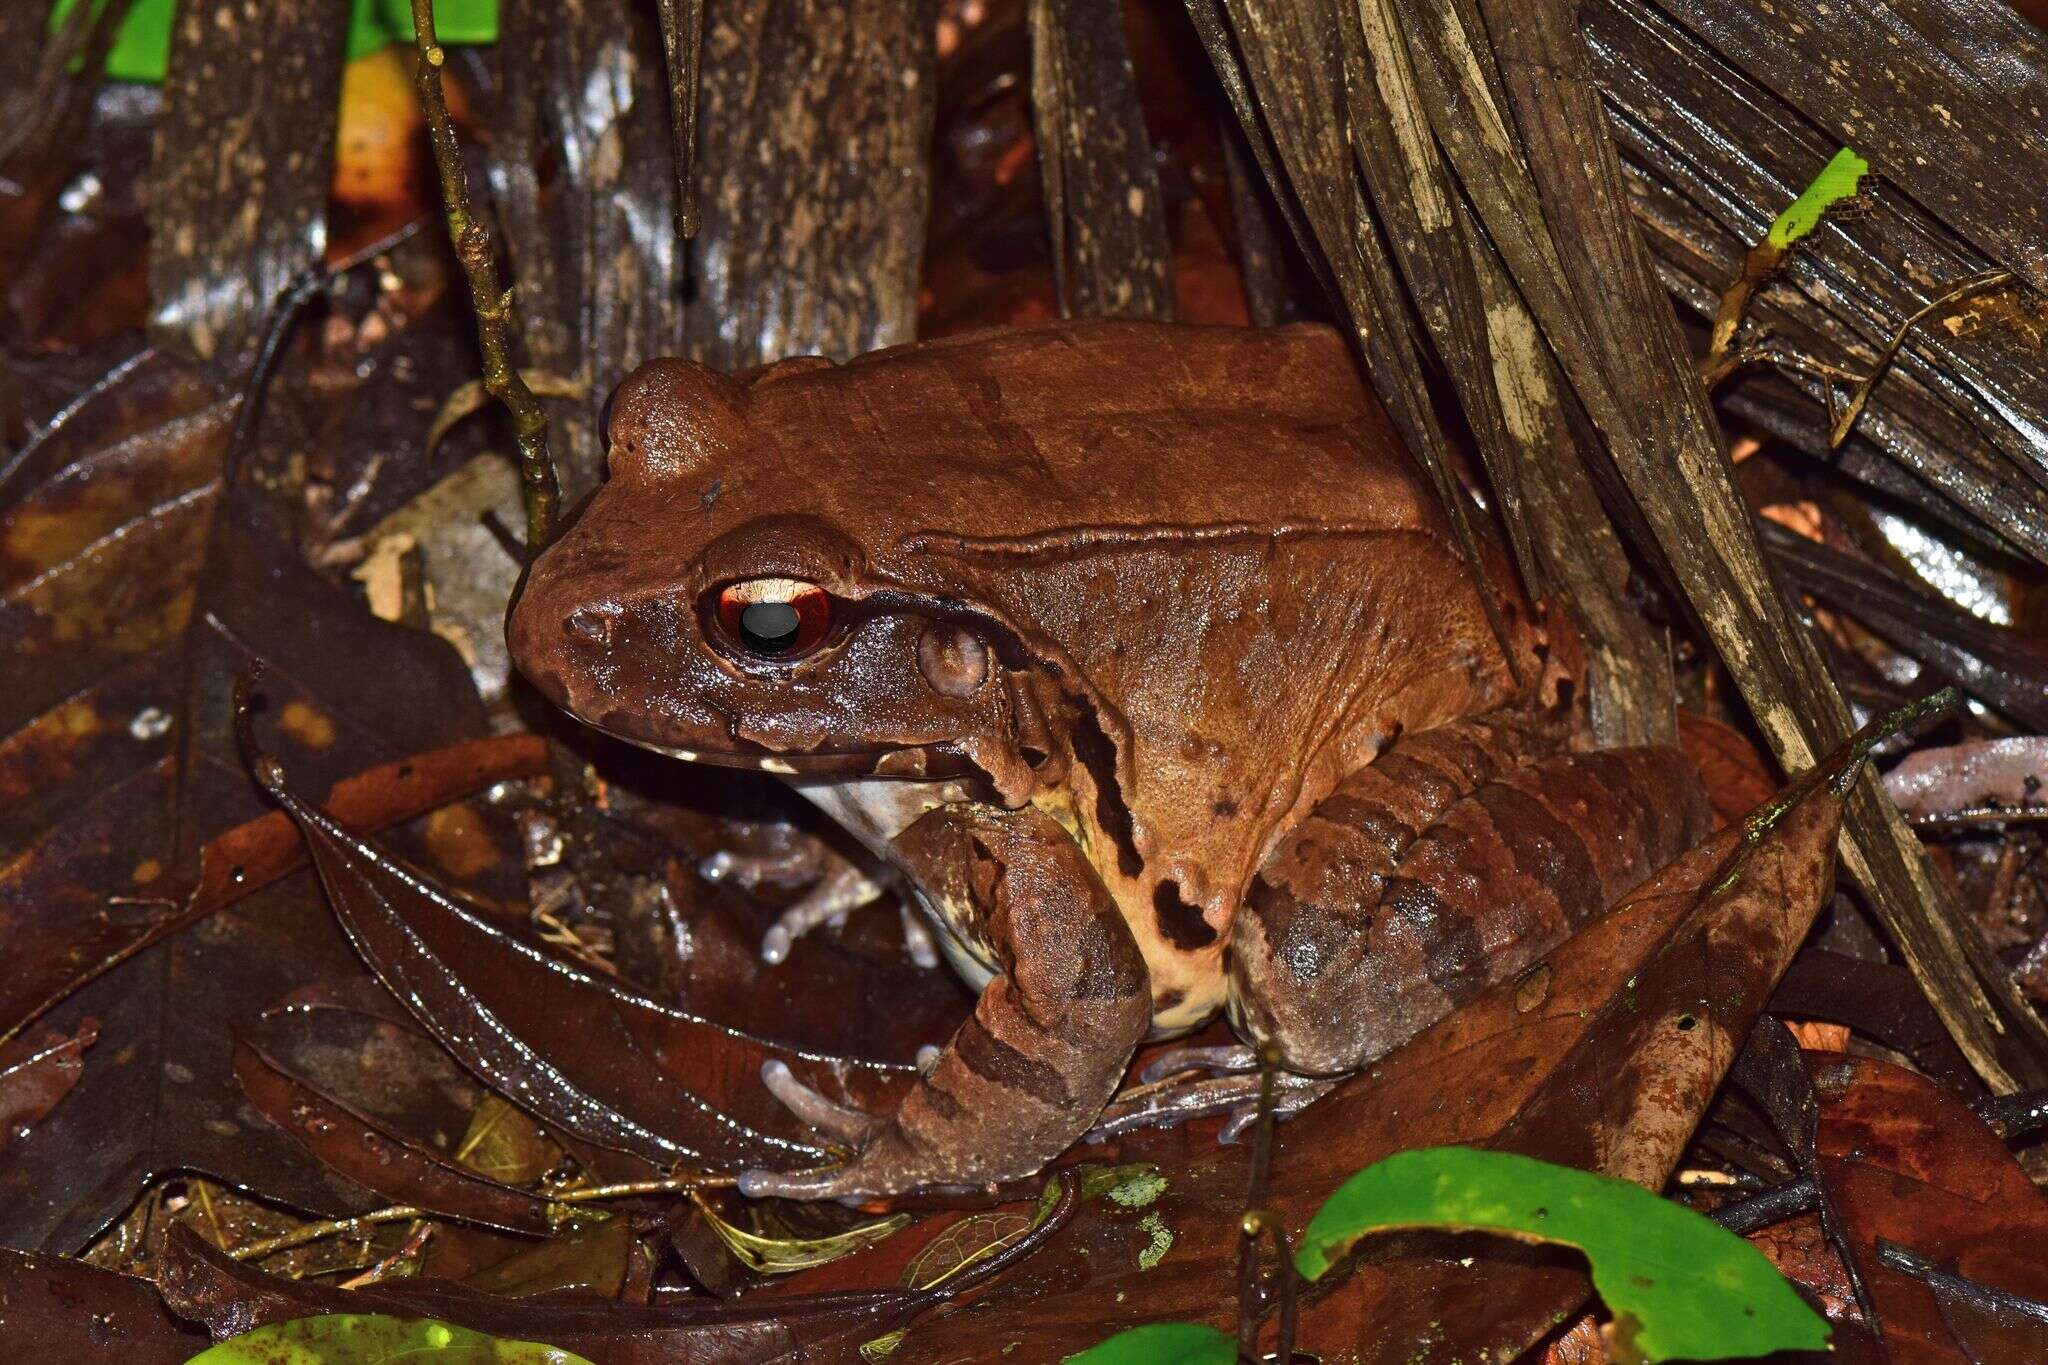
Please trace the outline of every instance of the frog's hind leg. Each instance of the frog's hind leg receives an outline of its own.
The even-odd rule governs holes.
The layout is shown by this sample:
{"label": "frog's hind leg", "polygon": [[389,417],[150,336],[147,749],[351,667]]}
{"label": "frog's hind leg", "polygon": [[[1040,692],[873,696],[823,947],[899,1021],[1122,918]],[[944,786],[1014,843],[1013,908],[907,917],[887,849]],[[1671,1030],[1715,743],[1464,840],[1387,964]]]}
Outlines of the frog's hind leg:
{"label": "frog's hind leg", "polygon": [[1689,760],[1670,748],[1619,749],[1518,763],[1491,745],[1477,745],[1469,723],[1417,734],[1342,784],[1267,857],[1233,923],[1228,1008],[1242,1037],[1276,1051],[1284,1067],[1300,1074],[1326,1077],[1361,1068],[1491,986],[1518,973],[1708,832],[1707,799]]}
{"label": "frog's hind leg", "polygon": [[868,1119],[807,1092],[792,1076],[771,1076],[770,1085],[797,1114],[857,1148],[844,1165],[816,1172],[745,1171],[739,1179],[742,1193],[799,1198],[859,1198],[894,1194],[917,1187],[973,1185],[1030,1175],[1061,1152],[1097,1120],[1151,1021],[1151,985],[1140,951],[1114,902],[1076,844],[1050,817],[1034,811],[975,813],[937,810],[899,837],[899,846],[959,875],[942,893],[972,900],[980,910],[979,934],[1000,965],[969,1018],[926,1068],[893,1116]]}

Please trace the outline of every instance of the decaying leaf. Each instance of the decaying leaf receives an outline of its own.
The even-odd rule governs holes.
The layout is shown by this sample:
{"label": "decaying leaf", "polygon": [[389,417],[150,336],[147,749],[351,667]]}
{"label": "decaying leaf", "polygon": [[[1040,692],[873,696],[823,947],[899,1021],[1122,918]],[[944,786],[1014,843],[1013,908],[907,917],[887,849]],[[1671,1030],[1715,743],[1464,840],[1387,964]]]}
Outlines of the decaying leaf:
{"label": "decaying leaf", "polygon": [[550,1230],[545,1200],[477,1176],[437,1153],[388,1130],[291,1075],[248,1043],[237,1043],[234,1060],[237,1077],[256,1109],[327,1167],[340,1172],[394,1204],[405,1204],[503,1230],[538,1235]]}
{"label": "decaying leaf", "polygon": [[99,1029],[98,1020],[88,1017],[80,1021],[75,1032],[68,1036],[56,1030],[32,1046],[22,1039],[0,1049],[0,1150],[20,1135],[25,1135],[32,1125],[56,1106],[77,1082],[82,1069],[82,1053],[96,1041]]}
{"label": "decaying leaf", "polygon": [[1807,1060],[1820,1101],[1818,1135],[1819,1177],[1840,1209],[1843,1228],[1864,1266],[1886,1340],[1901,1358],[1922,1350],[1976,1360],[2035,1360],[2048,1350],[2048,1322],[1992,1312],[1970,1312],[1898,1268],[1882,1251],[1888,1241],[1971,1282],[2039,1301],[2048,1301],[2048,1273],[2037,1250],[2048,1235],[2048,1202],[1991,1130],[1953,1094],[1905,1069],[1872,1059],[1808,1053]]}
{"label": "decaying leaf", "polygon": [[180,1365],[206,1346],[206,1334],[173,1318],[148,1280],[96,1268],[74,1259],[0,1249],[0,1347],[16,1360],[81,1361],[112,1358],[135,1365]]}
{"label": "decaying leaf", "polygon": [[896,1288],[665,1306],[640,1306],[594,1301],[505,1299],[454,1283],[421,1278],[381,1282],[354,1290],[271,1276],[229,1259],[181,1225],[171,1231],[159,1280],[165,1303],[181,1318],[203,1323],[222,1339],[262,1326],[325,1313],[376,1313],[433,1318],[476,1331],[519,1340],[541,1340],[609,1365],[665,1365],[684,1358],[696,1365],[784,1365],[849,1356],[858,1345],[903,1327],[923,1312],[979,1285],[1034,1252],[1064,1225],[1076,1200],[1070,1183],[1034,1232],[945,1287],[923,1290]]}
{"label": "decaying leaf", "polygon": [[872,1102],[915,1073],[914,1059],[840,1059],[784,1047],[661,1004],[539,952],[510,936],[418,874],[289,793],[277,761],[251,751],[251,760],[265,787],[303,831],[334,911],[379,977],[459,1059],[485,1081],[546,1119],[592,1142],[665,1164],[682,1162],[713,1169],[757,1160],[821,1161],[826,1155],[758,1080],[763,1063],[776,1058],[828,1082],[849,1103]]}
{"label": "decaying leaf", "polygon": [[[13,1149],[0,1179],[7,1241],[74,1250],[123,1209],[151,1172],[193,1168],[323,1213],[360,1207],[361,1189],[331,1180],[280,1134],[244,1127],[229,1064],[228,1020],[316,977],[350,969],[346,950],[303,883],[274,885],[211,919],[205,935],[152,940],[239,896],[255,870],[279,876],[299,855],[253,829],[255,849],[208,843],[264,810],[236,761],[223,707],[232,677],[253,657],[269,660],[282,680],[265,729],[323,788],[370,765],[484,734],[482,714],[466,675],[442,642],[378,622],[303,564],[261,493],[218,485],[233,403],[187,368],[148,353],[120,369],[12,460],[0,481],[13,553],[0,580],[1,765],[32,799],[7,803],[0,835],[13,856],[0,871],[0,918],[10,942],[9,1030],[82,981],[93,981],[49,1017],[60,1029],[93,1014],[110,1046],[95,1049],[72,1096]],[[374,659],[378,686],[359,681]]]}
{"label": "decaying leaf", "polygon": [[911,1215],[898,1214],[856,1226],[828,1236],[811,1238],[769,1237],[733,1225],[700,1198],[697,1202],[700,1216],[745,1266],[760,1273],[778,1274],[791,1273],[834,1261],[880,1241],[911,1223]]}
{"label": "decaying leaf", "polygon": [[[223,832],[200,849],[197,882],[161,916],[103,916],[91,924],[92,938],[74,928],[73,951],[63,957],[26,955],[0,984],[0,1036],[10,1036],[103,971],[109,970],[159,940],[188,927],[305,865],[305,847],[286,815],[272,810]],[[444,748],[388,762],[335,782],[324,805],[349,827],[371,831],[395,825],[497,782],[534,775],[544,767],[547,747],[540,737],[524,734],[460,742]]]}

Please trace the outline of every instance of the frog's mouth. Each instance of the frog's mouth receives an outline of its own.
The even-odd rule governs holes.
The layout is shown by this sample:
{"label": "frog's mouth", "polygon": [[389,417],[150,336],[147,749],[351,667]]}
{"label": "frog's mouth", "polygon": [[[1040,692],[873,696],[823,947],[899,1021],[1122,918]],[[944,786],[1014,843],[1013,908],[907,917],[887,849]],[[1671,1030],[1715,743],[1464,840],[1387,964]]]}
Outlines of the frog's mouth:
{"label": "frog's mouth", "polygon": [[972,761],[948,744],[889,746],[840,751],[779,752],[763,748],[746,751],[716,751],[672,746],[608,730],[613,736],[644,749],[692,764],[759,771],[783,777],[865,777],[919,781],[963,779],[986,776]]}

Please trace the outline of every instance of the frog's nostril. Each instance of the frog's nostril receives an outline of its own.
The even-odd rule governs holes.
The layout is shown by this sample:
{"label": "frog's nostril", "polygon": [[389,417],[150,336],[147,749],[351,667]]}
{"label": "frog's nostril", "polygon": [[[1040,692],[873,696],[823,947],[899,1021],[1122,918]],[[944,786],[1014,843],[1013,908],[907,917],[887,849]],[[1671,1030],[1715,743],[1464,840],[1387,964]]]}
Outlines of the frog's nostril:
{"label": "frog's nostril", "polygon": [[571,612],[566,619],[565,625],[568,632],[592,644],[609,647],[617,614],[616,608],[603,605],[585,605]]}

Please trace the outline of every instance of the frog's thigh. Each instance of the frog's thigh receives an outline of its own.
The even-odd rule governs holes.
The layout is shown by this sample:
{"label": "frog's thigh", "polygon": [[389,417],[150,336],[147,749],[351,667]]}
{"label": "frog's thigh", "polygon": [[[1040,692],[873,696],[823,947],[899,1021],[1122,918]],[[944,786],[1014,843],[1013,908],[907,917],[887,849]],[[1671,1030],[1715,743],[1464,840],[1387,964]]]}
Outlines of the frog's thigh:
{"label": "frog's thigh", "polygon": [[1034,811],[976,813],[940,809],[899,835],[898,845],[926,884],[945,894],[971,897],[982,914],[981,935],[1001,965],[973,1011],[892,1117],[877,1124],[848,1165],[810,1176],[748,1172],[747,1193],[816,1197],[879,1196],[927,1185],[963,1185],[1028,1176],[1060,1153],[1096,1121],[1150,1022],[1150,985],[1142,956],[1113,900],[1072,839],[1052,819]]}
{"label": "frog's thigh", "polygon": [[1251,1042],[1274,1044],[1287,1068],[1309,1074],[1334,1074],[1364,1066],[1494,984],[1518,972],[1708,832],[1706,796],[1689,761],[1672,748],[1636,748],[1557,757],[1495,772],[1449,802],[1440,799],[1473,765],[1425,778],[1438,795],[1421,797],[1395,782],[1386,758],[1347,780],[1266,860],[1234,922],[1230,974],[1231,1017]]}

